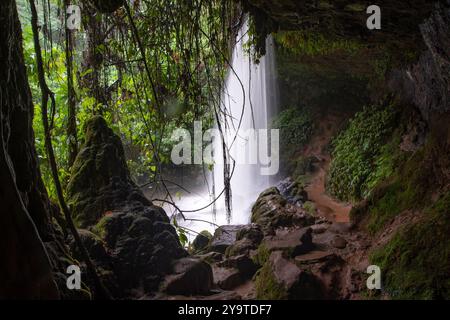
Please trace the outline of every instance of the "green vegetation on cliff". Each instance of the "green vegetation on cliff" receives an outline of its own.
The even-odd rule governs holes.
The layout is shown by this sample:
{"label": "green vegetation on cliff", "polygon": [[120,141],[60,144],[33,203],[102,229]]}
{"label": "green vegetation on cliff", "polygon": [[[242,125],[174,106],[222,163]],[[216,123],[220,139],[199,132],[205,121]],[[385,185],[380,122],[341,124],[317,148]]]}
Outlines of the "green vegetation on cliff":
{"label": "green vegetation on cliff", "polygon": [[393,169],[392,154],[391,148],[396,144],[386,144],[392,137],[396,116],[395,106],[390,103],[377,106],[367,107],[362,111],[357,113],[350,121],[349,125],[333,142],[332,160],[327,183],[327,188],[329,192],[341,200],[359,200],[368,196],[373,187],[391,174]]}
{"label": "green vegetation on cliff", "polygon": [[393,299],[450,299],[450,270],[448,266],[450,259],[450,217],[450,195],[448,191],[433,205],[426,209],[423,217],[417,223],[398,232],[386,246],[373,253],[371,261],[380,267],[384,275],[384,289]]}

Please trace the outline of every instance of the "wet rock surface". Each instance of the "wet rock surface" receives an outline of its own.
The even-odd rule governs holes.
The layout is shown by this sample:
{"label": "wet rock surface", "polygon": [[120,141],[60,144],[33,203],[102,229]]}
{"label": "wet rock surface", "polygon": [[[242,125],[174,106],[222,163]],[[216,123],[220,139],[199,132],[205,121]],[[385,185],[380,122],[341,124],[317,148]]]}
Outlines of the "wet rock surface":
{"label": "wet rock surface", "polygon": [[[77,226],[85,228],[79,232],[82,239],[97,267],[102,270],[101,275],[107,275],[105,283],[116,297],[131,297],[138,289],[145,293],[157,290],[164,276],[169,272],[172,261],[187,256],[187,252],[181,246],[176,232],[163,209],[152,204],[132,181],[125,161],[123,148],[120,139],[106,124],[102,117],[95,117],[87,123],[86,140],[73,166],[72,175],[68,188],[69,201]],[[107,281],[113,276],[115,281]]]}
{"label": "wet rock surface", "polygon": [[191,295],[206,294],[210,293],[213,283],[213,275],[211,267],[209,264],[200,259],[189,257],[188,257],[173,261],[171,267],[172,272],[166,277],[162,285],[161,290],[162,291],[172,295]]}
{"label": "wet rock surface", "polygon": [[238,231],[244,228],[246,225],[229,225],[225,226],[222,226],[216,229],[214,234],[208,246],[207,251],[217,252],[221,253],[225,253],[226,249],[235,243]]}

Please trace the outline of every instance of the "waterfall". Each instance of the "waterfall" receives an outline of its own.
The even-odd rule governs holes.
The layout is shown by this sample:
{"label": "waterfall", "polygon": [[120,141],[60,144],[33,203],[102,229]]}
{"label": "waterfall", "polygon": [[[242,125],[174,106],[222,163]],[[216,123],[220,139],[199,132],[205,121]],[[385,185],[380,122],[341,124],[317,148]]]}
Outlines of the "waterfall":
{"label": "waterfall", "polygon": [[[270,129],[270,124],[278,108],[278,89],[276,77],[274,42],[270,35],[266,41],[266,55],[262,57],[258,63],[254,62],[246,48],[248,25],[245,22],[238,34],[236,43],[231,61],[231,65],[225,82],[221,110],[223,120],[221,124],[224,131],[224,139],[231,150],[231,157],[237,161],[231,179],[232,205],[231,221],[226,221],[235,224],[244,224],[249,223],[251,212],[251,207],[260,192],[270,186],[270,176],[260,174],[261,164],[258,159],[258,150],[252,149],[252,143],[258,142],[260,147],[264,144],[268,144],[267,139],[252,138],[246,134],[253,129]],[[214,145],[214,173],[215,195],[219,196],[224,188],[224,171],[222,147],[222,139],[216,139]],[[225,198],[223,193],[216,205],[216,212],[221,215],[225,214]],[[230,170],[233,170],[232,164]]]}
{"label": "waterfall", "polygon": [[[221,124],[224,129],[225,140],[230,147],[236,135],[233,157],[237,158],[243,155],[252,158],[256,157],[255,152],[247,152],[249,141],[244,137],[248,129],[265,129],[270,127],[273,116],[277,114],[278,102],[278,89],[276,77],[274,42],[270,35],[266,41],[266,55],[260,59],[259,63],[252,62],[246,48],[248,26],[245,22],[238,35],[236,43],[230,63],[231,65],[224,83],[223,95],[221,99]],[[270,186],[270,176],[265,176],[260,174],[261,164],[236,164],[231,180],[232,202],[232,211],[231,220],[227,219],[224,194],[220,195],[224,188],[224,170],[222,148],[222,139],[216,136],[213,142],[214,158],[213,156],[214,167],[209,185],[214,185],[213,189],[190,193],[174,200],[177,206],[184,209],[204,209],[184,213],[185,217],[192,220],[180,220],[179,224],[191,231],[198,232],[205,230],[213,232],[217,226],[203,222],[207,220],[213,222],[217,225],[234,224],[246,224],[250,222],[251,206],[256,200],[260,192]],[[261,139],[259,143],[267,146],[267,139]],[[195,232],[189,235],[190,242],[195,238]],[[212,199],[218,197],[213,206],[209,205]],[[241,125],[237,133],[240,121]]]}

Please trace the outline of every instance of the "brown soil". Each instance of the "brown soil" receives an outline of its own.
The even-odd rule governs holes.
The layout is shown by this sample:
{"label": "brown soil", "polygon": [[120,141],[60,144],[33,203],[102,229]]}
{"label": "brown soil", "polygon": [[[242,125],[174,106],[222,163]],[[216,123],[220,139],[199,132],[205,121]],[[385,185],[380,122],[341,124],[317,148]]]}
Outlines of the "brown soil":
{"label": "brown soil", "polygon": [[335,116],[327,116],[319,123],[317,133],[302,153],[303,156],[314,156],[319,160],[316,165],[315,171],[311,177],[306,189],[309,199],[314,202],[319,215],[323,216],[331,221],[338,222],[349,222],[349,215],[352,205],[338,201],[326,193],[325,184],[326,175],[330,164],[331,159],[327,147],[337,131],[342,119]]}

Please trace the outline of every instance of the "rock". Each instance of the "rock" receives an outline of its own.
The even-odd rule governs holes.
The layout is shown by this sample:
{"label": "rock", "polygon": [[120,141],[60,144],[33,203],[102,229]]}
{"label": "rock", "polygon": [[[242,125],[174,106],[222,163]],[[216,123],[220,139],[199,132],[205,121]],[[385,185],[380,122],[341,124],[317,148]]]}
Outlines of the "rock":
{"label": "rock", "polygon": [[311,226],[311,228],[313,232],[313,234],[323,234],[327,229],[328,231],[329,225],[325,223],[320,223],[322,224],[318,224]]}
{"label": "rock", "polygon": [[335,222],[330,226],[329,231],[339,234],[346,234],[350,232],[352,226],[350,223],[344,222]]}
{"label": "rock", "polygon": [[85,142],[76,158],[71,170],[71,176],[67,190],[68,201],[74,220],[79,227],[84,228],[94,225],[105,215],[109,214],[116,209],[125,206],[131,202],[137,201],[145,205],[151,205],[139,188],[132,181],[126,162],[123,147],[120,138],[107,125],[105,120],[99,116],[95,116],[86,123]]}
{"label": "rock", "polygon": [[299,255],[304,254],[314,249],[314,245],[312,239],[312,235],[313,233],[311,228],[304,228],[303,230],[302,228],[302,232],[300,235],[300,244],[295,247],[292,253],[292,257],[295,257]]}
{"label": "rock", "polygon": [[[97,264],[107,264],[111,262],[111,257],[107,253],[103,242],[100,237],[89,231],[84,229],[78,229],[78,233],[91,258],[96,260]],[[83,259],[78,247],[72,237],[71,238],[70,243],[70,247],[71,251],[76,259],[82,261]]]}
{"label": "rock", "polygon": [[205,248],[208,244],[212,236],[208,231],[204,230],[197,235],[192,244],[194,251],[199,251]]}
{"label": "rock", "polygon": [[238,270],[242,277],[242,278],[246,279],[250,278],[254,275],[258,268],[254,261],[247,255],[242,254],[244,255],[235,256],[218,263],[218,266],[221,267],[234,268]]}
{"label": "rock", "polygon": [[214,268],[214,279],[217,286],[224,290],[230,290],[242,284],[244,281],[239,270],[232,268],[216,267],[218,268]]}
{"label": "rock", "polygon": [[298,264],[302,265],[307,264],[313,264],[323,262],[329,260],[334,259],[335,254],[331,253],[332,252],[320,251],[312,251],[308,253],[300,256],[295,257],[295,263]]}
{"label": "rock", "polygon": [[302,243],[301,240],[309,228],[300,228],[302,229],[284,230],[278,230],[275,236],[271,236],[264,238],[262,244],[269,252],[276,251],[283,251],[287,255],[291,255],[297,246],[301,247]]}
{"label": "rock", "polygon": [[292,203],[293,199],[300,196],[298,194],[292,196],[291,193],[298,193],[298,189],[295,189],[291,186],[287,186],[285,190],[289,190],[289,196],[290,202],[282,195],[280,193],[277,188],[270,188],[262,193],[260,195],[252,208],[252,222],[258,224],[265,235],[273,235],[275,230],[280,227],[290,226],[288,227],[297,226],[305,227],[315,223],[315,218],[309,215],[297,205],[305,200],[303,196],[301,202],[299,198],[295,201],[297,204]]}
{"label": "rock", "polygon": [[429,123],[433,115],[438,115],[450,110],[450,91],[447,84],[450,83],[450,41],[448,41],[448,26],[450,23],[450,11],[445,3],[440,3],[435,9],[430,17],[419,28],[426,46],[427,50],[422,53],[417,63],[404,70],[394,70],[390,75],[388,84],[391,90],[399,92],[406,103],[411,103],[418,107],[424,120]]}
{"label": "rock", "polygon": [[225,253],[226,249],[230,246],[236,242],[236,238],[237,232],[245,226],[243,225],[229,225],[225,226],[222,226],[216,229],[214,234],[208,246],[207,251],[212,251],[221,253]]}
{"label": "rock", "polygon": [[245,238],[249,239],[254,243],[257,245],[261,242],[264,236],[260,226],[256,224],[252,223],[252,224],[244,226],[243,228],[238,231],[236,236],[236,240],[241,240]]}
{"label": "rock", "polygon": [[210,252],[208,253],[196,256],[196,257],[205,261],[212,264],[212,263],[217,262],[222,260],[223,256],[223,254],[222,253],[214,252]]}
{"label": "rock", "polygon": [[255,280],[256,291],[257,299],[269,299],[274,300],[287,299],[291,300],[300,299],[320,299],[324,297],[321,287],[321,284],[315,276],[301,269],[290,261],[284,258],[281,251],[272,252],[268,260],[258,273]]}
{"label": "rock", "polygon": [[249,254],[251,250],[252,250],[256,249],[258,245],[256,244],[252,241],[249,239],[245,238],[238,241],[237,241],[226,249],[225,254],[226,257],[230,257],[243,254]]}
{"label": "rock", "polygon": [[347,241],[343,238],[339,236],[336,236],[332,239],[331,244],[332,246],[339,249],[344,249],[347,245]]}
{"label": "rock", "polygon": [[125,298],[142,289],[147,293],[157,290],[163,277],[169,270],[172,261],[186,256],[187,252],[182,248],[177,234],[163,209],[152,204],[131,179],[125,159],[123,147],[120,139],[106,124],[103,118],[97,116],[89,120],[86,126],[86,139],[74,163],[68,188],[68,202],[78,226],[89,228],[90,231],[81,231],[82,237],[96,266],[111,277],[122,292],[116,292],[115,297]]}
{"label": "rock", "polygon": [[236,236],[236,242],[232,245],[227,248],[225,254],[228,257],[244,254],[249,255],[250,251],[257,249],[262,240],[264,236],[262,231],[259,225],[256,224],[244,225],[237,233]]}
{"label": "rock", "polygon": [[160,290],[172,295],[188,295],[186,296],[201,294],[208,294],[212,288],[213,280],[213,273],[210,265],[202,260],[188,257],[174,261],[172,264],[172,273],[166,277]]}

